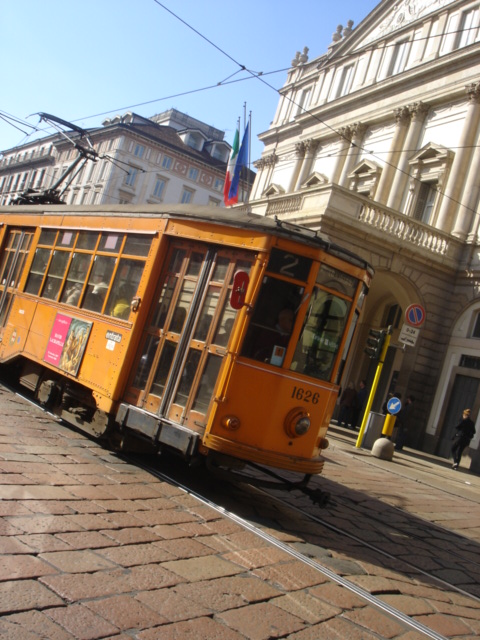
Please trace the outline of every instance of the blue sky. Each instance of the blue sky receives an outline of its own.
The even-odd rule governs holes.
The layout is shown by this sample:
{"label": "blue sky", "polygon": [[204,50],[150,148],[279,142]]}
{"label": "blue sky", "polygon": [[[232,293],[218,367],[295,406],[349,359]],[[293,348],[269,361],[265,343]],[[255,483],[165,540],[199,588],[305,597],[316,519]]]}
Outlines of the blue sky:
{"label": "blue sky", "polygon": [[[129,111],[148,117],[173,107],[226,132],[225,138],[231,145],[238,116],[243,118],[245,102],[247,114],[252,112],[252,160],[259,159],[263,146],[255,137],[268,128],[277,107],[278,97],[276,91],[240,69],[240,64],[254,72],[269,73],[264,79],[276,89],[281,88],[295,52],[309,46],[310,59],[325,53],[337,26],[353,19],[356,27],[379,2],[372,0],[343,0],[336,5],[324,0],[250,0],[234,3],[216,0],[38,0],[0,0],[0,54],[2,61],[2,90],[0,94],[0,115],[7,113],[22,121],[18,130],[0,118],[0,149],[5,150],[27,141],[32,129],[24,123],[45,128],[45,123],[39,124],[38,112],[50,113],[85,128],[99,126],[105,118]],[[165,6],[205,37],[199,35],[167,11]]]}

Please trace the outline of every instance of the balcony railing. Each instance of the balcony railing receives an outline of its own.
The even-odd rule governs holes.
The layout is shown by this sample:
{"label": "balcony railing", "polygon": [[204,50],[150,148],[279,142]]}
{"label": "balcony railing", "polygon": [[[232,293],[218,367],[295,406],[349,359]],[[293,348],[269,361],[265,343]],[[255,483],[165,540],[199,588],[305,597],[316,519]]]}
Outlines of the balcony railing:
{"label": "balcony railing", "polygon": [[367,226],[378,237],[384,237],[385,241],[404,245],[412,249],[416,248],[425,255],[439,259],[443,262],[450,262],[451,266],[462,261],[465,244],[451,235],[394,210],[382,206],[361,195],[339,186],[328,184],[309,189],[299,193],[274,196],[251,202],[250,207],[253,212],[262,212],[268,216],[284,216],[288,219],[308,226],[310,221],[328,233],[329,222],[335,222],[335,228],[338,229],[338,223],[351,225],[364,233]]}

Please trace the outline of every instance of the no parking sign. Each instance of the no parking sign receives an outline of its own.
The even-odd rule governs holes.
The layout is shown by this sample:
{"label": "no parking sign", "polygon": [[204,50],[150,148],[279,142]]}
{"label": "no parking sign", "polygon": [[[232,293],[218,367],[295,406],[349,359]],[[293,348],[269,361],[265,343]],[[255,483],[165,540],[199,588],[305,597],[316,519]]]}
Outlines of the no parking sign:
{"label": "no parking sign", "polygon": [[417,304],[411,304],[406,310],[405,315],[405,319],[407,323],[411,326],[416,327],[420,327],[424,323],[426,316],[425,309],[421,305]]}

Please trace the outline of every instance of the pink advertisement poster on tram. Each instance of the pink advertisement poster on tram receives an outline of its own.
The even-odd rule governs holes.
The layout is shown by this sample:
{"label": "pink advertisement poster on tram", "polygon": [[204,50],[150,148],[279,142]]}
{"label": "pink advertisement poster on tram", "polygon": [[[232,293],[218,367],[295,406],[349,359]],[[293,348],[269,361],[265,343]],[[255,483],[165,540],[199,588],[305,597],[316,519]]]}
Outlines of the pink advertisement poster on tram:
{"label": "pink advertisement poster on tram", "polygon": [[85,350],[88,338],[91,328],[91,323],[76,319],[59,313],[56,316],[44,357],[44,361],[49,363],[71,374],[76,375]]}

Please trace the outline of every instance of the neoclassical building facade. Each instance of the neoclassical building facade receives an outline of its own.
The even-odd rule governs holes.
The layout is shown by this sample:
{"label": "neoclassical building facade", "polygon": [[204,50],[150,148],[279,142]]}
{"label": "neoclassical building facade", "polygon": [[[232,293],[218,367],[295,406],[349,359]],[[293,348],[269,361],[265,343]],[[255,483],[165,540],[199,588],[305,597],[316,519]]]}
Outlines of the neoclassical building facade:
{"label": "neoclassical building facade", "polygon": [[[59,184],[57,191],[66,204],[88,204],[189,203],[202,205],[223,206],[223,188],[226,168],[231,148],[224,138],[223,132],[173,108],[149,119],[131,112],[105,120],[102,127],[91,128],[87,132],[95,154],[90,154],[86,161]],[[78,152],[72,143],[78,141],[78,132],[67,130],[67,136],[58,133],[26,143],[21,146],[0,152],[0,204],[9,204],[29,188],[38,193],[54,187],[78,158]],[[253,171],[240,183],[240,200],[244,200],[253,181]]]}
{"label": "neoclassical building facade", "polygon": [[[265,146],[261,159],[256,162],[257,174],[249,204],[251,211],[319,229],[334,240],[370,261],[376,272],[344,383],[372,379],[375,366],[363,352],[370,328],[394,328],[373,409],[379,411],[388,393],[416,397],[406,445],[448,458],[452,434],[464,408],[469,407],[477,423],[477,433],[461,464],[480,472],[480,262],[479,209],[480,187],[480,11],[478,3],[461,0],[384,0],[358,25],[338,26],[326,53],[312,59],[307,48],[293,58],[272,124],[260,137]],[[406,312],[412,307],[426,312],[413,332]]]}

